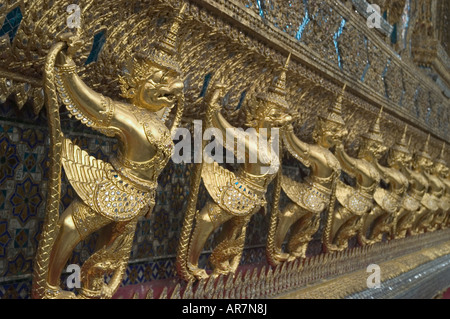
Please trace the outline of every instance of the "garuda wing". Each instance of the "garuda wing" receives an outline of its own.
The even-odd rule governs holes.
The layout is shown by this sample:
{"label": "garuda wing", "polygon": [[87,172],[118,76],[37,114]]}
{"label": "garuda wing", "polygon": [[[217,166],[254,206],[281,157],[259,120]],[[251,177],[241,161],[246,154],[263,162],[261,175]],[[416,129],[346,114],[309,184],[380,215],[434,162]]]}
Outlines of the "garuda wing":
{"label": "garuda wing", "polygon": [[355,214],[360,215],[365,213],[372,208],[373,204],[372,200],[364,196],[357,190],[351,187],[340,181],[338,181],[336,187],[336,198],[340,204]]}
{"label": "garuda wing", "polygon": [[237,216],[244,216],[252,211],[256,208],[264,204],[264,194],[259,194],[243,183],[235,175],[235,174],[220,166],[215,162],[209,163],[205,162],[203,165],[202,174],[202,178],[205,186],[212,199],[223,209]]}
{"label": "garuda wing", "polygon": [[62,161],[65,172],[72,186],[82,201],[93,209],[93,210],[107,218],[117,221],[125,221],[130,220],[139,214],[144,214],[154,205],[155,189],[144,189],[140,188],[129,180],[117,172],[111,164],[95,158],[66,138],[63,143],[63,155]]}

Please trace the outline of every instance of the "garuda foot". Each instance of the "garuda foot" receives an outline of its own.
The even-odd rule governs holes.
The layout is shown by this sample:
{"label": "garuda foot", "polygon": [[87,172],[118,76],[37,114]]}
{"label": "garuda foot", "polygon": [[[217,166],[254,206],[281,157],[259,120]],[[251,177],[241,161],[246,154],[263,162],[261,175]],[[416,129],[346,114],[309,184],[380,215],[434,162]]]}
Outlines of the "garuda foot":
{"label": "garuda foot", "polygon": [[48,287],[44,296],[43,295],[43,299],[77,299],[76,295],[72,292],[63,290],[59,287],[48,286]]}
{"label": "garuda foot", "polygon": [[222,276],[226,276],[234,273],[234,272],[230,267],[230,269],[223,270],[225,269],[217,270],[216,268],[211,275],[212,278],[216,278],[222,275]]}
{"label": "garuda foot", "polygon": [[303,244],[299,245],[295,250],[291,251],[287,260],[288,261],[293,261],[297,259],[304,258],[306,257],[307,242]]}
{"label": "garuda foot", "polygon": [[338,242],[333,244],[328,245],[327,247],[327,251],[330,252],[337,252],[342,251],[348,248],[348,242],[346,241],[342,242]]}
{"label": "garuda foot", "polygon": [[284,262],[288,260],[290,256],[289,254],[285,253],[278,249],[277,248],[273,254],[274,259],[279,262]]}
{"label": "garuda foot", "polygon": [[305,255],[303,254],[293,254],[289,255],[289,256],[286,261],[288,262],[292,262],[298,259],[304,259],[305,257]]}
{"label": "garuda foot", "polygon": [[187,266],[189,271],[197,280],[208,279],[209,277],[209,276],[205,270],[203,269],[198,268],[197,266],[190,263],[189,262]]}

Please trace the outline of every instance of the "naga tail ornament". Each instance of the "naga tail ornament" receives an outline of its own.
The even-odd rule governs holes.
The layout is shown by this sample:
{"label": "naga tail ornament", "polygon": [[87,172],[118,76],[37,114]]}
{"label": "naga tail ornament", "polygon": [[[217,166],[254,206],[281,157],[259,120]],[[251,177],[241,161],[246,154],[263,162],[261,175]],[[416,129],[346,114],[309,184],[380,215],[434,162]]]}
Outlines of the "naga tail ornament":
{"label": "naga tail ornament", "polygon": [[280,158],[279,156],[280,168],[277,173],[274,183],[274,190],[272,203],[271,208],[271,214],[269,227],[269,231],[267,241],[267,245],[266,254],[269,264],[273,266],[276,266],[281,263],[274,257],[275,251],[275,237],[276,231],[278,224],[278,220],[280,213],[279,209],[279,205],[281,190],[282,164],[281,166],[282,152],[281,154],[282,146],[282,142],[280,142],[279,149]]}
{"label": "naga tail ornament", "polygon": [[335,213],[334,211],[335,209],[336,195],[337,179],[338,181],[339,176],[335,176],[333,180],[329,205],[327,212],[326,227],[325,225],[324,236],[324,246],[325,252],[331,252],[333,247],[333,238],[330,238],[331,234],[332,227],[334,222]]}
{"label": "naga tail ornament", "polygon": [[188,271],[187,266],[187,260],[189,245],[190,236],[193,222],[196,214],[197,196],[201,181],[202,163],[194,165],[191,176],[190,191],[188,200],[187,207],[180,235],[180,239],[177,253],[176,264],[176,268],[179,275],[182,279],[188,282],[195,280],[195,277]]}
{"label": "naga tail ornament", "polygon": [[[191,231],[197,211],[196,207],[197,205],[197,194],[198,194],[201,182],[201,177],[203,166],[203,160],[194,166],[192,172],[191,176],[190,191],[188,199],[187,208],[182,226],[176,260],[176,268],[179,275],[182,279],[188,282],[194,281],[195,277],[189,272],[187,265],[187,261]],[[202,137],[205,129],[212,126],[212,115],[214,111],[212,106],[208,105],[206,112],[204,125],[202,133]],[[204,149],[205,143],[202,138],[202,150]]]}
{"label": "naga tail ornament", "polygon": [[44,86],[46,110],[48,119],[50,138],[50,146],[49,155],[50,161],[49,180],[47,189],[46,212],[35,261],[33,273],[32,294],[32,298],[38,299],[43,298],[50,293],[54,293],[47,283],[48,270],[50,258],[51,250],[57,236],[59,228],[58,222],[59,218],[59,207],[61,183],[62,148],[63,134],[61,129],[59,107],[55,84],[55,61],[58,54],[67,45],[61,42],[54,45],[50,50],[47,56],[44,71]]}

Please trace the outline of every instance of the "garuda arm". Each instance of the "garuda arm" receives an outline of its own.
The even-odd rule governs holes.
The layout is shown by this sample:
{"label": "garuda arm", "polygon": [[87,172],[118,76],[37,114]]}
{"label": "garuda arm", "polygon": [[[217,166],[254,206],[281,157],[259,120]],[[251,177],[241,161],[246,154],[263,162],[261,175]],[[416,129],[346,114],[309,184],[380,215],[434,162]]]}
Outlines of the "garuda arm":
{"label": "garuda arm", "polygon": [[391,173],[389,173],[389,169],[381,165],[380,165],[378,161],[373,162],[374,166],[380,174],[381,178],[384,182],[389,183],[391,182]]}
{"label": "garuda arm", "polygon": [[292,125],[289,125],[283,132],[283,139],[285,146],[290,153],[298,160],[308,167],[311,165],[310,160],[310,146],[306,143],[302,141],[294,134]]}
{"label": "garuda arm", "polygon": [[336,146],[336,149],[335,154],[341,165],[342,169],[348,174],[354,178],[357,174],[357,170],[356,172],[355,168],[357,165],[357,160],[351,157],[345,152],[343,144],[340,144]]}
{"label": "garuda arm", "polygon": [[58,73],[56,82],[60,98],[66,106],[70,114],[87,126],[92,127],[109,136],[113,136],[121,131],[117,126],[116,118],[119,118],[120,114],[116,114],[122,110],[116,108],[117,104],[110,99],[94,91],[86,85],[76,73],[76,66],[71,56],[66,52],[60,52],[56,61],[56,66]]}
{"label": "garuda arm", "polygon": [[[239,162],[243,162],[247,161],[248,154],[253,151],[257,154],[257,147],[258,143],[252,143],[252,138],[241,129],[236,128],[227,121],[220,111],[221,106],[218,104],[218,100],[221,87],[217,84],[218,87],[213,94],[213,96],[209,102],[208,107],[212,109],[211,116],[211,124],[214,128],[219,130],[224,138],[223,145],[227,150],[231,152],[237,157]],[[244,146],[244,149],[239,149],[240,146]],[[238,145],[237,149],[235,149],[234,145]],[[253,136],[257,139],[258,137],[257,135]],[[235,144],[236,139],[239,143]],[[226,144],[225,141],[225,136],[226,138]]]}

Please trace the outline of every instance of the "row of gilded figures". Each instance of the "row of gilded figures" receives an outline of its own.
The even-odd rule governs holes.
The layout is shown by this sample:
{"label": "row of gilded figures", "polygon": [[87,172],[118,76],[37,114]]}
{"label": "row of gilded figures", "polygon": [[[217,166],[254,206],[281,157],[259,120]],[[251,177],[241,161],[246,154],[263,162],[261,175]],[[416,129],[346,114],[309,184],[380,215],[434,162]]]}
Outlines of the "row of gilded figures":
{"label": "row of gilded figures", "polygon": [[[185,7],[183,5],[163,39],[153,45],[149,53],[131,57],[128,68],[130,72],[119,78],[121,94],[129,103],[115,101],[89,88],[77,74],[73,56],[82,44],[78,33],[61,35],[61,41],[53,46],[47,57],[44,76],[47,109],[51,131],[52,164],[46,216],[35,262],[32,298],[111,298],[119,287],[128,262],[137,222],[141,216],[149,216],[155,204],[155,193],[158,177],[174,152],[172,137],[182,115],[184,104],[181,69],[177,53],[177,36]],[[235,173],[208,161],[195,168],[189,203],[194,203],[191,214],[186,211],[177,258],[177,266],[180,276],[188,281],[209,277],[204,269],[198,268],[198,259],[209,236],[222,225],[221,240],[209,258],[214,267],[213,275],[233,273],[239,264],[244,246],[246,227],[251,217],[266,203],[265,194],[269,185],[279,168],[279,156],[268,148],[265,153],[255,149],[255,144],[245,143],[245,158],[252,151],[265,159],[258,158],[256,164],[245,161]],[[272,138],[270,129],[282,127],[294,119],[285,100],[286,66],[267,92],[258,94],[247,110],[247,124],[272,144],[279,139]],[[71,116],[107,136],[116,137],[119,145],[118,154],[107,162],[94,158],[65,137],[60,127],[58,98],[64,103]],[[77,294],[60,289],[60,276],[75,246],[93,232],[100,232],[97,249],[81,267],[81,288]],[[213,127],[224,132],[232,126],[220,112],[219,97],[226,85],[216,82],[206,97],[207,110],[205,118],[206,127]],[[60,177],[62,166],[78,196],[60,216],[57,208],[60,195]],[[211,197],[205,206],[197,211],[194,202],[198,192],[198,182],[201,178]],[[172,127],[167,127],[167,115],[176,106]],[[224,200],[225,196],[237,196],[239,203]],[[107,284],[104,279],[108,273],[112,278]]]}
{"label": "row of gilded figures", "polygon": [[[115,101],[89,88],[77,74],[73,56],[81,45],[78,34],[67,34],[49,51],[44,72],[46,104],[51,132],[52,158],[46,216],[35,262],[32,294],[34,298],[111,298],[118,289],[127,266],[137,222],[140,217],[151,213],[154,204],[158,177],[174,152],[172,137],[182,115],[184,103],[182,74],[177,52],[177,37],[185,6],[183,6],[174,19],[164,38],[155,44],[148,53],[131,57],[128,74],[119,78],[122,95],[128,102]],[[252,216],[267,204],[266,194],[269,184],[275,179],[276,188],[285,192],[292,202],[281,212],[271,203],[276,209],[268,240],[268,257],[276,263],[305,256],[307,246],[320,224],[320,213],[329,211],[324,241],[329,251],[345,249],[349,238],[357,234],[364,245],[380,240],[382,232],[399,237],[406,231],[415,232],[442,227],[448,220],[448,170],[442,158],[442,168],[431,172],[429,163],[420,157],[409,167],[410,158],[393,155],[388,167],[381,167],[377,161],[385,150],[379,131],[379,117],[372,129],[365,135],[357,158],[348,157],[343,146],[343,139],[348,133],[341,115],[343,92],[327,114],[319,117],[314,133],[315,144],[306,144],[294,135],[291,123],[295,117],[286,101],[286,76],[289,59],[267,91],[259,94],[248,106],[246,123],[271,144],[278,140],[270,134],[272,128],[279,128],[282,136],[280,144],[305,165],[311,168],[311,175],[301,184],[281,174],[279,153],[275,155],[270,147],[264,152],[255,149],[255,144],[245,143],[245,159],[251,153],[259,154],[256,163],[244,161],[236,171],[230,171],[209,160],[195,166],[192,173],[190,194],[182,228],[177,256],[177,271],[187,282],[211,276],[198,266],[199,257],[212,233],[221,228],[219,240],[209,259],[215,275],[233,274],[238,267],[244,247],[247,226]],[[108,162],[92,157],[65,137],[60,127],[58,98],[64,103],[71,116],[105,135],[118,138],[119,153]],[[82,286],[78,294],[62,290],[60,286],[60,276],[75,246],[96,231],[100,232],[97,250],[81,267]],[[206,95],[205,127],[213,127],[224,133],[233,127],[221,113],[218,101],[226,86],[219,78]],[[62,167],[77,194],[76,198],[59,217],[59,205]],[[204,184],[211,198],[197,211],[196,203],[200,182]],[[342,169],[355,178],[356,186],[350,187],[339,180]],[[287,252],[281,250],[288,230],[292,233]],[[390,186],[390,190],[380,190],[379,183],[383,177]],[[171,127],[166,124],[168,113],[175,108]],[[112,275],[108,284],[103,280],[106,274]],[[236,139],[242,138],[235,129]]]}
{"label": "row of gilded figures", "polygon": [[[422,150],[413,156],[409,151],[410,141],[406,143],[407,127],[406,125],[401,139],[390,148],[387,158],[387,166],[380,165],[379,160],[387,150],[384,144],[380,126],[382,109],[368,132],[361,136],[361,144],[356,158],[349,156],[343,147],[343,138],[347,132],[341,109],[343,96],[345,89],[345,85],[335,104],[329,108],[325,116],[319,116],[314,132],[315,145],[304,143],[294,135],[292,127],[288,127],[283,134],[283,146],[299,161],[310,169],[310,173],[301,184],[286,176],[281,176],[281,187],[290,201],[281,213],[276,206],[271,213],[277,216],[271,219],[271,226],[274,230],[269,238],[267,248],[270,263],[274,265],[287,261],[306,257],[307,246],[319,227],[321,213],[327,210],[326,225],[323,234],[323,241],[326,251],[338,251],[346,249],[351,238],[356,236],[360,245],[370,245],[385,239],[403,238],[408,234],[415,234],[448,227],[450,198],[448,191],[448,168],[444,158],[444,144],[438,159],[434,163],[428,152],[429,136]],[[351,186],[343,182],[340,178],[341,169],[355,179],[355,185]],[[284,241],[287,240],[286,250],[282,250]],[[388,187],[381,187],[380,180]],[[334,154],[329,150],[335,146]]]}

